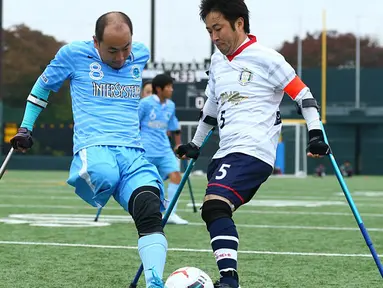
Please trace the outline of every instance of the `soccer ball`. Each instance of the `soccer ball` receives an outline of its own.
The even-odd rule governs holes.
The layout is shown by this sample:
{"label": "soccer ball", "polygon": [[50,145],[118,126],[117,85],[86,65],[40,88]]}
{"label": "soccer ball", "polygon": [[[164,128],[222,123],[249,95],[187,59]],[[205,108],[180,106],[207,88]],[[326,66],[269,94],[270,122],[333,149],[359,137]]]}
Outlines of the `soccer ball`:
{"label": "soccer ball", "polygon": [[213,282],[209,276],[203,271],[197,268],[193,267],[185,267],[178,269],[170,275],[166,281],[165,286],[167,288],[214,288]]}

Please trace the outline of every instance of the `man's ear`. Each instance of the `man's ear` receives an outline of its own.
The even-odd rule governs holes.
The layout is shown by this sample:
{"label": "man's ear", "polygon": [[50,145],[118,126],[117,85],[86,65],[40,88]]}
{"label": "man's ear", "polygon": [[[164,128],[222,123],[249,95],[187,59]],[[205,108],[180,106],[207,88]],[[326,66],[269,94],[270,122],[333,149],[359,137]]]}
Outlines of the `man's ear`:
{"label": "man's ear", "polygon": [[94,47],[97,48],[99,47],[99,43],[95,35],[94,37],[93,35]]}

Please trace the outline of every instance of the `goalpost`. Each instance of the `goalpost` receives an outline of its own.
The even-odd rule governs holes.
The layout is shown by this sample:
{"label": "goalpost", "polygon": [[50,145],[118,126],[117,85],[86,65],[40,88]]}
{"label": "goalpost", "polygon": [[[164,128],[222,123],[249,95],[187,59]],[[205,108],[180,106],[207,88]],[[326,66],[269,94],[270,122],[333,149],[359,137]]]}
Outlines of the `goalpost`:
{"label": "goalpost", "polygon": [[277,153],[277,164],[281,157],[285,162],[285,168],[284,175],[293,175],[297,177],[303,177],[307,176],[307,160],[306,149],[308,140],[307,139],[307,128],[306,124],[304,120],[283,120],[281,136],[280,143],[284,143],[284,153],[279,154]]}
{"label": "goalpost", "polygon": [[[289,176],[293,175],[295,177],[305,177],[307,174],[307,158],[306,154],[307,138],[307,130],[305,122],[302,120],[297,120],[284,120],[283,123],[281,137],[278,145],[276,165],[275,166],[275,175]],[[198,123],[197,121],[180,121],[180,123],[182,134],[182,142],[187,143],[191,141],[196,130]],[[215,132],[204,149],[204,155],[212,156],[218,148],[219,139],[218,132]]]}

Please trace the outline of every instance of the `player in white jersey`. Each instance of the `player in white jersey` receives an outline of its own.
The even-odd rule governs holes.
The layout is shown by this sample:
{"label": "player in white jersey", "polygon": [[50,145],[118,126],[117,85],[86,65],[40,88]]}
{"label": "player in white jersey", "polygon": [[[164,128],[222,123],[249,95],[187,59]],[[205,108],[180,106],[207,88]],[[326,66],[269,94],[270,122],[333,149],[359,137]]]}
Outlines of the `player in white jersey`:
{"label": "player in white jersey", "polygon": [[200,6],[200,17],[205,22],[207,30],[218,51],[212,55],[206,94],[208,98],[202,112],[201,118],[192,142],[179,146],[177,153],[179,157],[198,158],[199,148],[211,128],[218,125],[220,138],[219,148],[207,169],[208,183],[202,209],[202,217],[210,234],[212,246],[221,278],[214,287],[239,288],[239,279],[237,269],[238,234],[231,214],[242,205],[251,200],[262,183],[266,181],[272,172],[276,154],[277,143],[282,127],[279,106],[285,92],[296,102],[306,122],[309,131],[308,156],[319,157],[329,153],[329,147],[324,141],[318,113],[318,106],[309,89],[299,78],[293,69],[278,52],[262,46],[250,32],[249,21],[249,11],[243,0],[202,0]]}
{"label": "player in white jersey", "polygon": [[13,147],[24,152],[32,146],[32,131],[35,121],[40,113],[47,105],[50,92],[59,90],[63,82],[68,79],[70,83],[74,124],[74,139],[73,156],[68,183],[74,187],[77,194],[89,204],[100,209],[113,197],[127,211],[132,215],[138,232],[138,249],[143,264],[147,288],[163,287],[162,276],[166,260],[167,242],[162,226],[163,196],[163,184],[156,168],[145,159],[139,129],[138,109],[142,82],[142,72],[149,58],[149,51],[143,44],[132,41],[133,26],[129,17],[121,12],[111,12],[100,16],[96,23],[95,35],[93,41],[77,41],[63,46],[35,83],[29,96],[23,120],[18,132],[10,141]]}

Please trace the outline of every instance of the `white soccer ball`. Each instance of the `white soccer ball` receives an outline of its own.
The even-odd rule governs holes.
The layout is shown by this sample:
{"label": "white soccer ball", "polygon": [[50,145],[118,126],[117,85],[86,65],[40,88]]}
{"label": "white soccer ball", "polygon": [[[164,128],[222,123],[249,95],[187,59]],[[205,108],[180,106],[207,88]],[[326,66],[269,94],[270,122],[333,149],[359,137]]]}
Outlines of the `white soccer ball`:
{"label": "white soccer ball", "polygon": [[193,267],[185,267],[178,269],[171,274],[166,281],[165,286],[167,288],[214,288],[213,282],[209,276],[205,272],[200,269]]}

